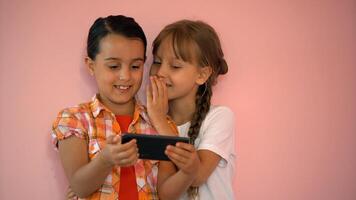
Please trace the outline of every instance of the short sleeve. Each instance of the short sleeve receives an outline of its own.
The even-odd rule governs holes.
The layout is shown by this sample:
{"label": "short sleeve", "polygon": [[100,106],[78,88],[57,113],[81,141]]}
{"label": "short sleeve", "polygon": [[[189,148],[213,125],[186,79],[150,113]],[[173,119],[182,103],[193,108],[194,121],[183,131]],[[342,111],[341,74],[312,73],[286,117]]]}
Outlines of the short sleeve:
{"label": "short sleeve", "polygon": [[223,158],[223,162],[218,165],[225,165],[230,160],[230,157],[235,157],[235,119],[234,114],[228,107],[219,106],[215,107],[212,107],[202,125],[200,132],[200,141],[197,141],[198,145],[197,150],[209,150],[217,154]]}
{"label": "short sleeve", "polygon": [[74,115],[76,114],[71,113],[69,109],[64,109],[66,110],[61,111],[58,115],[52,126],[52,131],[51,133],[53,146],[54,144],[56,149],[57,147],[58,149],[58,141],[65,139],[71,136],[75,136],[82,139],[87,139],[86,134],[87,134],[83,125],[79,118]]}

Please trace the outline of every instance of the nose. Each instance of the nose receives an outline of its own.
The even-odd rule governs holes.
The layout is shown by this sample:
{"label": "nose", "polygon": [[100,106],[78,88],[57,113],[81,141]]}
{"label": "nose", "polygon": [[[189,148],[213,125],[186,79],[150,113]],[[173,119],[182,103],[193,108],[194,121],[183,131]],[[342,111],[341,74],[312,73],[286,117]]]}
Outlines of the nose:
{"label": "nose", "polygon": [[126,81],[130,79],[131,73],[130,75],[130,71],[127,67],[123,67],[119,72],[119,80],[121,80]]}
{"label": "nose", "polygon": [[156,74],[157,76],[162,78],[166,78],[168,74],[168,70],[166,65],[165,64],[161,64],[161,65],[158,69]]}

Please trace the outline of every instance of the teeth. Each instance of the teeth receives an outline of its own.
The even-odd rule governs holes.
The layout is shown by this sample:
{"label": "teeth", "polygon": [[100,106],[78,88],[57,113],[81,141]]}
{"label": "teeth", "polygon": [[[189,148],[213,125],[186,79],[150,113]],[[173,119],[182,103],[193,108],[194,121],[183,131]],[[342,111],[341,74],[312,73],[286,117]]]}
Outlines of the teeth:
{"label": "teeth", "polygon": [[129,86],[124,86],[120,85],[118,86],[114,86],[120,89],[125,90],[129,88]]}

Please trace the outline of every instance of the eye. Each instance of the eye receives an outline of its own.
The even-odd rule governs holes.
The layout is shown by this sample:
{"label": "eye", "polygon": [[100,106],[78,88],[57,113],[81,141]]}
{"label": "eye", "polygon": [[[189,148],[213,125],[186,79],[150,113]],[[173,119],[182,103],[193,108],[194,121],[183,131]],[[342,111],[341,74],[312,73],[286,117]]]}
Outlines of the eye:
{"label": "eye", "polygon": [[178,64],[173,64],[170,66],[174,69],[178,69],[182,68],[182,65]]}
{"label": "eye", "polygon": [[131,68],[136,70],[141,68],[141,66],[139,65],[132,65]]}
{"label": "eye", "polygon": [[179,59],[176,59],[172,61],[170,65],[171,67],[171,68],[175,69],[179,69],[183,67],[184,64],[182,62],[181,63]]}
{"label": "eye", "polygon": [[153,61],[153,65],[161,65],[161,62],[159,61]]}
{"label": "eye", "polygon": [[138,61],[131,63],[131,69],[136,70],[140,69],[143,65],[143,62],[136,62]]}
{"label": "eye", "polygon": [[121,67],[121,64],[116,62],[108,62],[110,63],[106,63],[107,67],[112,70],[114,70]]}
{"label": "eye", "polygon": [[116,65],[109,65],[108,67],[111,69],[115,69],[119,67]]}

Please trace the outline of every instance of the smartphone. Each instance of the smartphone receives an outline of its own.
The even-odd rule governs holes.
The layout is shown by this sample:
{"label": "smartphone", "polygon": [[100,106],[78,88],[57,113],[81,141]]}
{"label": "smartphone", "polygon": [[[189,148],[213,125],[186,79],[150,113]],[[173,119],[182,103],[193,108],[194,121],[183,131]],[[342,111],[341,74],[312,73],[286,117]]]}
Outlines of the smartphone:
{"label": "smartphone", "polygon": [[170,136],[154,135],[141,134],[123,133],[122,136],[121,143],[123,144],[128,142],[133,139],[136,139],[137,143],[137,146],[139,150],[139,158],[141,159],[158,160],[164,160],[168,161],[170,160],[164,153],[167,145],[174,145],[178,142],[190,143],[189,142],[189,138],[187,137]]}

